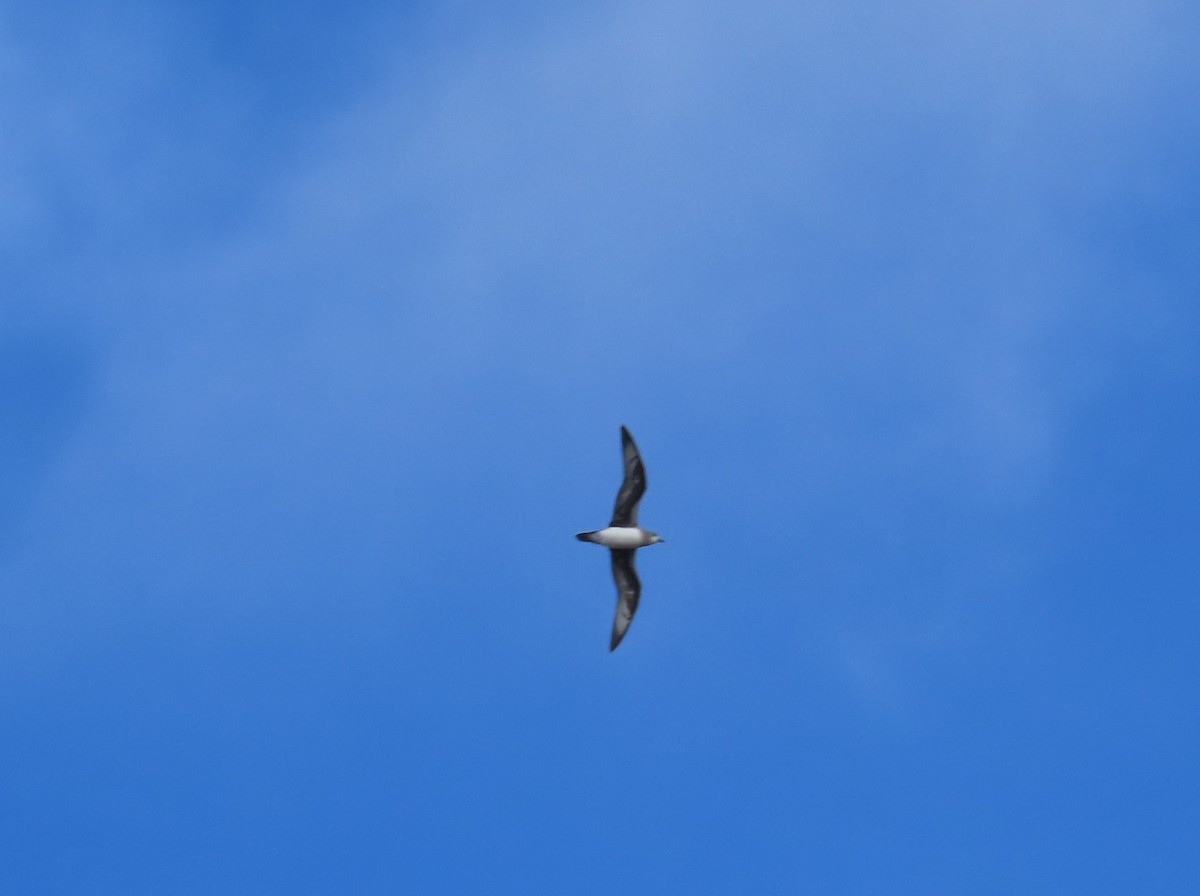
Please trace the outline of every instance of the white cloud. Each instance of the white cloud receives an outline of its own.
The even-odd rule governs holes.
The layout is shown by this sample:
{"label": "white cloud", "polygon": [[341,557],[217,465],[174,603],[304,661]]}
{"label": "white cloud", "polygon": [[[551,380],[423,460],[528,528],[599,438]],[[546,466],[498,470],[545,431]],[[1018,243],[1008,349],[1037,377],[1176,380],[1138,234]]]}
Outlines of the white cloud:
{"label": "white cloud", "polygon": [[[1104,193],[1119,189],[1140,151],[1128,126],[1140,104],[1171,87],[1146,51],[1165,31],[1139,10],[1001,5],[896,7],[654,3],[555,12],[528,28],[456,36],[426,55],[404,55],[341,110],[301,113],[269,164],[239,168],[236,126],[252,117],[255,101],[211,59],[187,57],[198,109],[154,126],[156,82],[181,75],[172,58],[182,32],[165,23],[137,42],[146,57],[91,85],[47,82],[20,60],[32,88],[5,106],[4,121],[44,107],[33,137],[5,145],[5,184],[18,185],[43,148],[93,229],[79,237],[58,302],[96,326],[110,355],[92,423],[47,504],[44,535],[83,489],[115,501],[113,478],[136,480],[135,503],[186,480],[185,498],[202,508],[249,483],[261,489],[260,523],[282,506],[313,512],[292,490],[334,460],[338,474],[316,488],[332,503],[354,469],[381,477],[455,443],[494,439],[499,417],[544,426],[548,442],[582,419],[641,415],[679,433],[706,432],[714,456],[736,444],[763,478],[762,502],[836,502],[844,490],[940,472],[984,504],[1027,500],[1057,461],[1059,431],[1080,394],[1061,366],[1072,323],[1123,303],[1122,296],[1095,297],[1088,267],[1102,251],[1077,227]],[[60,226],[53,186],[19,187],[12,226]],[[201,190],[171,184],[166,203],[155,193],[211,154]],[[134,526],[105,535],[98,552],[129,550]],[[132,43],[110,28],[97,38],[109,59]],[[428,492],[458,481],[448,468],[425,476]]]}

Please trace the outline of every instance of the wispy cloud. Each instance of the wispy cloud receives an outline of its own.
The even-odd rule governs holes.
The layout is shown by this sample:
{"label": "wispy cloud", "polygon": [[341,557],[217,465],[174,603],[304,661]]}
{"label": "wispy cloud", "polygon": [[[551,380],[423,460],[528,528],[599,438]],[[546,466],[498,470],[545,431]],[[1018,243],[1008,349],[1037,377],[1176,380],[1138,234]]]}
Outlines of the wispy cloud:
{"label": "wispy cloud", "polygon": [[[1028,500],[1059,462],[1061,430],[1107,358],[1080,358],[1078,332],[1120,329],[1127,298],[1096,291],[1108,249],[1091,224],[1160,150],[1135,136],[1146,104],[1162,110],[1179,67],[1168,21],[1122,7],[871,8],[655,3],[559,11],[515,28],[476,33],[421,20],[438,51],[376,61],[378,75],[337,107],[297,108],[271,151],[240,162],[258,106],[250,74],[184,49],[191,22],[164,17],[110,22],[67,35],[83,52],[75,80],[44,73],[44,50],[15,54],[25,91],[4,101],[5,118],[34,117],[23,144],[7,138],[3,181],[17,197],[10,226],[47,237],[66,265],[54,276],[57,313],[89,321],[104,359],[87,426],[66,458],[43,527],[86,492],[138,480],[138,501],[174,494],[204,514],[254,481],[264,523],[307,481],[328,500],[363,486],[350,470],[383,480],[463,441],[495,439],[506,419],[538,423],[549,445],[583,420],[643,415],[684,437],[703,434],[715,455],[697,463],[708,477],[731,442],[770,484],[744,513],[786,512],[793,503],[852,507],[913,477],[988,508]],[[142,537],[143,520],[110,530],[100,552],[120,556]],[[22,276],[44,288],[47,256],[31,254]],[[909,511],[892,501],[874,517],[888,531]],[[460,474],[437,466],[423,476],[447,487]],[[423,507],[439,503],[433,485],[407,495]],[[1157,129],[1146,139],[1170,142],[1179,133]],[[717,479],[731,494],[747,485]]]}

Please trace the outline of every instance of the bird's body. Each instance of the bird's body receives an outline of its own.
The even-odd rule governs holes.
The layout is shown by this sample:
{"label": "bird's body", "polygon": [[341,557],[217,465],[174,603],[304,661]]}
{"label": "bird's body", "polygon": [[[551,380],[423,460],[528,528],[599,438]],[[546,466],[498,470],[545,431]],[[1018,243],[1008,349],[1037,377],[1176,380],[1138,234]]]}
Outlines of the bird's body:
{"label": "bird's body", "polygon": [[611,526],[604,529],[586,533],[581,533],[576,537],[580,540],[592,542],[613,549],[634,549],[650,545],[661,540],[657,535],[639,527],[625,527]]}
{"label": "bird's body", "polygon": [[638,504],[646,488],[646,478],[643,464],[636,445],[626,427],[621,426],[624,477],[615,502],[613,516],[608,527],[590,532],[579,533],[576,537],[580,540],[598,544],[610,548],[612,572],[618,595],[610,645],[610,651],[615,649],[625,635],[639,602],[641,586],[633,562],[635,549],[665,541],[654,532],[641,528],[637,523]]}

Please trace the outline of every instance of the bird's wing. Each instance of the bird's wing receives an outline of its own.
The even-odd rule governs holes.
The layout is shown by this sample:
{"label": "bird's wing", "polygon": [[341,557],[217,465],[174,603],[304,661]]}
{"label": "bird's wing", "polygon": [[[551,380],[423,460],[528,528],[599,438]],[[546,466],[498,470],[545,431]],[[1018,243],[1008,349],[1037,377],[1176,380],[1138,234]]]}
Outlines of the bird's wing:
{"label": "bird's wing", "polygon": [[634,549],[612,549],[611,554],[612,573],[618,594],[610,645],[610,651],[615,650],[623,638],[630,624],[638,606],[641,587],[634,565]]}
{"label": "bird's wing", "polygon": [[624,471],[624,479],[616,497],[613,516],[609,526],[628,527],[637,525],[637,511],[638,503],[646,489],[646,477],[644,467],[636,445],[626,427],[622,426],[621,430]]}

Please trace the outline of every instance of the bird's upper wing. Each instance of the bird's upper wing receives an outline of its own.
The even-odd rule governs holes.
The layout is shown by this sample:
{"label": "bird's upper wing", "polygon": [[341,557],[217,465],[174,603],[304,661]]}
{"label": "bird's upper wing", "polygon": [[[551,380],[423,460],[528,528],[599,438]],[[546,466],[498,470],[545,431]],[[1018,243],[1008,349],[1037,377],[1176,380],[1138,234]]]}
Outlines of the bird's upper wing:
{"label": "bird's upper wing", "polygon": [[641,586],[634,565],[634,549],[612,549],[611,554],[612,571],[618,594],[618,598],[614,618],[610,646],[610,651],[615,650],[623,638],[630,624],[638,606]]}
{"label": "bird's upper wing", "polygon": [[638,503],[646,489],[646,477],[644,467],[636,445],[626,427],[622,426],[621,430],[624,471],[624,479],[616,497],[613,515],[610,526],[628,527],[637,525],[637,511]]}

